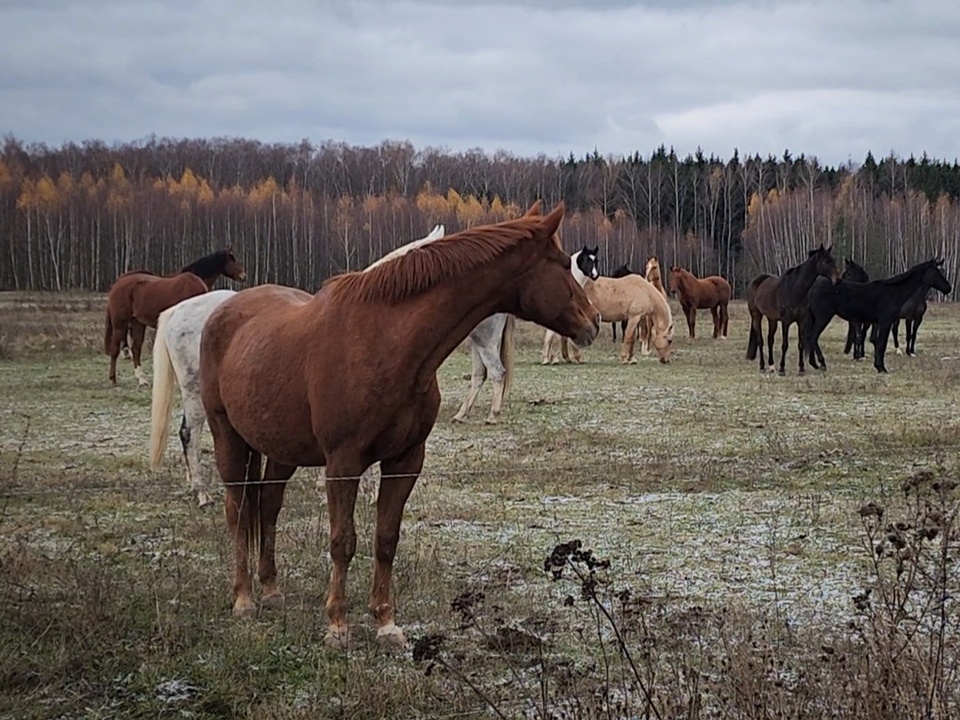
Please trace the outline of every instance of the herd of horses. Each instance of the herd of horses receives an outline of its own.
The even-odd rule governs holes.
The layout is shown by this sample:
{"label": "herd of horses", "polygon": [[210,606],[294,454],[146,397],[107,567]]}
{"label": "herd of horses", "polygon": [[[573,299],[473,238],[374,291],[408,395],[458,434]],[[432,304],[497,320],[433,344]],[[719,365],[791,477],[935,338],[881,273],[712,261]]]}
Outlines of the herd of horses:
{"label": "herd of horses", "polygon": [[[332,568],[326,605],[328,645],[342,648],[350,644],[345,597],[347,572],[357,546],[354,513],[360,479],[378,462],[382,479],[376,497],[375,564],[368,605],[381,643],[403,647],[407,642],[395,621],[391,582],[403,510],[423,466],[426,441],[438,417],[441,400],[436,371],[463,341],[469,339],[473,364],[470,386],[454,421],[464,421],[488,376],[495,388],[488,422],[496,422],[509,389],[513,368],[515,318],[545,327],[545,351],[557,339],[570,341],[576,353],[594,343],[602,320],[621,325],[621,362],[631,363],[636,338],[654,348],[661,362],[668,362],[673,349],[673,321],[657,258],[649,259],[643,277],[624,266],[608,277],[599,275],[598,248],[585,247],[569,257],[562,249],[557,233],[565,212],[562,202],[545,215],[538,200],[519,218],[445,235],[442,225],[361,270],[330,277],[316,293],[269,283],[237,291],[210,289],[221,275],[242,283],[247,273],[230,248],[209,255],[166,277],[142,270],[121,275],[108,293],[104,352],[110,357],[110,380],[116,385],[116,361],[123,346],[129,343],[138,383],[143,383],[140,354],[146,327],[155,327],[149,463],[157,469],[163,460],[176,388],[180,389],[182,417],[179,433],[189,482],[201,507],[213,501],[200,467],[200,432],[209,423],[217,472],[224,488],[227,531],[233,543],[233,612],[240,618],[257,614],[249,560],[256,554],[261,608],[283,605],[275,561],[276,529],[287,482],[299,466],[325,468]],[[859,353],[869,329],[880,371],[886,336],[905,304],[930,287],[951,292],[934,259],[890,279],[869,282],[851,279],[861,268],[850,262],[842,278],[828,248],[821,247],[781,276],[759,275],[751,284],[747,296],[751,317],[748,358],[763,361],[761,320],[768,317],[769,365],[773,366],[773,337],[778,323],[783,329],[782,374],[790,324],[800,326],[800,368],[806,346],[813,365],[820,332],[835,314],[850,321],[849,349]],[[711,310],[714,338],[726,338],[731,285],[719,275],[700,279],[681,267],[670,267],[669,291],[678,297],[693,340],[697,309]],[[907,348],[912,353],[921,313],[909,317]]]}

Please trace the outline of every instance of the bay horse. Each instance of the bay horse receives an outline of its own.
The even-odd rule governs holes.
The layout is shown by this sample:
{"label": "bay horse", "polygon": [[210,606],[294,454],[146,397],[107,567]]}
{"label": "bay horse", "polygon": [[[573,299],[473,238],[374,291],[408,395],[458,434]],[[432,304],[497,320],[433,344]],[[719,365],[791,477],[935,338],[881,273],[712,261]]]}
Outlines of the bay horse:
{"label": "bay horse", "polygon": [[[206,420],[200,396],[199,378],[201,333],[204,323],[216,307],[236,293],[232,290],[226,289],[208,292],[182,301],[159,314],[153,348],[153,375],[151,405],[150,452],[149,456],[151,469],[158,470],[161,466],[169,435],[169,424],[176,386],[180,388],[182,416],[179,434],[186,468],[187,482],[196,495],[199,507],[204,507],[213,501],[210,489],[203,475],[200,462],[201,447],[200,439]],[[390,253],[382,261],[444,234],[444,226],[438,225],[426,236]],[[375,492],[370,492],[371,501],[375,501]],[[317,488],[323,490],[322,481]]]}
{"label": "bay horse", "polygon": [[[865,357],[865,348],[866,334],[869,326],[863,323],[849,321],[848,330],[843,353],[848,354],[853,351],[853,359],[859,361]],[[869,282],[869,275],[863,267],[850,258],[844,258],[845,267],[840,279],[861,283]]]}
{"label": "bay horse", "polygon": [[587,296],[600,312],[602,318],[613,322],[628,321],[627,327],[623,335],[619,359],[621,363],[635,363],[634,347],[638,334],[638,327],[642,319],[652,316],[653,324],[652,342],[661,363],[667,363],[672,356],[674,324],[669,304],[664,296],[648,281],[637,273],[618,278],[601,277],[586,282],[584,286]]}
{"label": "bay horse", "polygon": [[[914,265],[905,272],[889,278],[863,283],[843,281],[835,285],[817,280],[809,292],[809,318],[806,343],[811,349],[815,347],[820,335],[835,315],[847,320],[872,325],[871,341],[874,345],[874,366],[878,373],[887,373],[884,362],[886,347],[893,323],[899,316],[904,303],[922,286],[932,287],[947,295],[953,289],[941,270],[943,260],[934,258]],[[827,366],[820,358],[824,370]],[[816,365],[811,355],[811,365]]]}
{"label": "bay horse", "polygon": [[782,325],[782,350],[779,371],[780,376],[785,375],[785,358],[789,343],[788,330],[793,323],[798,324],[798,374],[804,375],[803,345],[805,325],[807,318],[807,295],[817,277],[826,277],[833,283],[840,282],[840,274],[829,247],[824,247],[822,243],[819,247],[809,252],[807,259],[798,265],[790,268],[781,276],[775,276],[765,273],[758,275],[748,287],[746,298],[751,320],[746,359],[754,360],[759,349],[761,373],[765,370],[763,347],[762,320],[765,316],[768,320],[768,349],[770,371],[774,368],[773,346],[778,322]]}
{"label": "bay horse", "polygon": [[687,320],[689,336],[691,340],[695,339],[696,316],[698,309],[710,309],[713,321],[713,338],[726,339],[728,334],[728,306],[731,296],[731,286],[725,278],[719,275],[715,275],[699,278],[691,272],[680,266],[672,266],[670,270],[669,284],[670,290],[678,299]]}
{"label": "bay horse", "polygon": [[141,351],[147,327],[156,328],[159,316],[162,311],[185,299],[208,292],[221,274],[240,283],[247,279],[244,267],[236,258],[230,246],[224,249],[197,259],[173,275],[161,276],[142,270],[128,272],[117,278],[109,290],[105,312],[104,351],[110,358],[109,380],[116,386],[116,362],[128,333],[135,374],[140,386],[148,384],[141,370]]}
{"label": "bay horse", "polygon": [[[609,277],[614,278],[619,278],[636,273],[630,269],[628,263],[624,263],[610,274]],[[611,323],[612,337],[613,342],[616,343],[617,337],[616,329],[617,323]],[[626,329],[627,321],[625,320],[620,322],[621,330],[621,335]]]}
{"label": "bay horse", "polygon": [[[647,281],[662,294],[664,298],[668,298],[667,291],[663,284],[661,274],[661,270],[658,258],[655,255],[648,258],[645,268],[644,276]],[[642,319],[638,326],[638,332],[641,343],[641,353],[645,355],[650,355],[650,346],[653,330],[652,318],[649,316]]]}
{"label": "bay horse", "polygon": [[[583,363],[583,357],[581,349],[574,343],[570,343],[567,339],[548,329],[545,332],[540,364],[554,364],[558,362],[556,351],[558,344],[562,358],[566,362]],[[577,283],[582,287],[588,278],[593,279],[599,278],[598,261],[599,246],[592,248],[584,245],[582,249],[571,256],[571,271]],[[572,344],[572,354],[569,348]]]}
{"label": "bay horse", "polygon": [[[374,543],[375,566],[368,607],[376,623],[378,642],[404,648],[405,636],[395,622],[391,583],[404,506],[423,467],[426,442],[436,421],[441,401],[437,369],[481,320],[497,312],[513,314],[573,338],[582,346],[590,345],[599,331],[600,316],[569,271],[570,259],[555,237],[565,210],[562,202],[544,217],[538,200],[523,217],[491,225],[472,227],[417,248],[368,271],[346,273],[328,279],[315,295],[284,286],[262,285],[240,292],[217,307],[204,325],[201,339],[200,376],[201,398],[213,438],[217,469],[226,490],[225,506],[228,535],[234,543],[233,613],[240,618],[256,615],[249,564],[250,545],[257,554],[262,606],[282,605],[275,561],[276,525],[287,481],[299,466],[325,466],[332,567],[326,609],[329,622],[324,642],[339,649],[350,646],[345,593],[348,568],[357,548],[354,513],[359,477],[371,465],[379,461],[381,472]],[[268,458],[261,477],[261,457]]]}

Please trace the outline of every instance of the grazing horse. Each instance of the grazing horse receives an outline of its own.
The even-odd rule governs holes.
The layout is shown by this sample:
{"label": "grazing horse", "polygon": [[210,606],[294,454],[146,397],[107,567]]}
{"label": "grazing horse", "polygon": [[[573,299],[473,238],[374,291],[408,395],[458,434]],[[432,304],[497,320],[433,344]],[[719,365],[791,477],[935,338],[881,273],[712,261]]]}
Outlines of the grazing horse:
{"label": "grazing horse", "polygon": [[[216,307],[236,293],[232,290],[216,290],[187,299],[165,310],[159,315],[153,349],[153,376],[151,406],[150,463],[153,470],[160,469],[169,434],[169,421],[174,398],[175,384],[180,387],[182,416],[179,433],[186,469],[188,486],[196,493],[199,507],[203,507],[212,502],[210,489],[202,474],[200,462],[200,437],[206,420],[200,396],[199,378],[201,333],[204,323]],[[415,241],[385,257],[394,256],[444,234],[444,227],[438,224],[426,237]],[[371,501],[375,500],[375,492],[371,492]],[[322,490],[322,484],[318,483],[318,489]]]}
{"label": "grazing horse", "polygon": [[[599,277],[598,258],[599,247],[591,248],[585,245],[581,250],[571,256],[571,271],[578,284],[582,287],[588,278],[595,279]],[[556,347],[559,343],[562,358],[566,363],[571,361],[567,338],[547,329],[545,333],[542,351],[541,364],[554,364],[558,361],[556,355]],[[573,362],[582,363],[583,359],[582,352],[576,345],[571,343],[573,348]]]}
{"label": "grazing horse", "polygon": [[[543,217],[538,200],[522,218],[471,228],[426,244],[366,272],[347,273],[328,279],[315,295],[292,288],[266,284],[243,291],[218,306],[203,327],[200,359],[201,397],[213,437],[217,468],[227,492],[225,504],[228,536],[234,543],[234,615],[247,618],[256,614],[249,566],[250,545],[257,554],[262,606],[282,605],[275,561],[276,525],[287,481],[299,466],[325,466],[332,568],[326,606],[329,623],[325,642],[334,647],[349,647],[346,592],[347,571],[356,549],[354,514],[359,476],[376,461],[381,468],[374,544],[375,565],[368,607],[375,621],[379,642],[401,647],[407,644],[395,622],[391,583],[404,506],[423,467],[426,443],[440,410],[437,369],[482,319],[501,311],[548,327],[588,347],[599,331],[599,314],[569,272],[570,260],[555,236],[565,211],[562,203]],[[261,479],[261,457],[268,459]]]}
{"label": "grazing horse", "polygon": [[[662,294],[664,298],[668,298],[667,291],[662,282],[661,270],[658,258],[652,255],[647,262],[644,275],[646,280],[658,290]],[[638,332],[641,343],[641,353],[644,355],[650,355],[650,346],[653,330],[652,318],[649,316],[642,319],[638,326]]]}
{"label": "grazing horse", "polygon": [[[625,263],[612,272],[609,277],[614,278],[619,278],[636,273],[629,268],[628,263]],[[617,338],[616,327],[616,323],[611,322],[612,336],[613,343],[616,343]],[[621,334],[626,331],[627,321],[625,320],[620,322],[621,330]]]}
{"label": "grazing horse", "polygon": [[620,354],[620,363],[635,363],[634,350],[639,324],[643,318],[652,316],[654,328],[652,342],[661,363],[667,363],[672,355],[674,325],[669,304],[664,296],[649,282],[638,274],[633,274],[620,278],[601,277],[586,282],[584,288],[588,297],[600,312],[602,318],[615,322],[627,320],[628,324],[623,336]]}
{"label": "grazing horse", "polygon": [[113,284],[108,293],[105,317],[104,351],[110,358],[109,380],[116,386],[116,362],[128,333],[131,339],[130,346],[136,379],[141,387],[147,384],[140,363],[142,345],[147,327],[155,328],[161,312],[185,299],[208,292],[221,274],[241,283],[246,279],[245,270],[236,258],[231,248],[227,248],[197,259],[172,276],[158,276],[148,271],[131,271],[120,276]]}
{"label": "grazing horse", "polygon": [[[850,321],[848,325],[848,330],[843,353],[848,355],[853,349],[853,359],[859,361],[865,357],[865,344],[868,325],[862,323]],[[869,275],[863,267],[849,258],[845,258],[845,268],[840,279],[861,283],[869,282]]]}
{"label": "grazing horse", "polygon": [[689,271],[679,266],[673,266],[670,270],[669,286],[671,293],[676,295],[686,317],[690,339],[694,340],[697,309],[710,309],[713,320],[713,338],[727,338],[729,317],[728,306],[731,295],[731,287],[728,281],[720,275],[715,275],[699,278]]}
{"label": "grazing horse", "polygon": [[763,347],[762,322],[763,316],[768,319],[768,348],[770,371],[774,368],[773,345],[778,322],[782,324],[782,350],[779,373],[785,376],[785,358],[788,347],[788,332],[791,324],[798,323],[799,375],[805,374],[803,355],[804,324],[807,317],[807,295],[815,279],[820,276],[828,278],[833,283],[839,282],[840,274],[830,250],[822,245],[809,252],[807,259],[800,264],[790,268],[781,276],[774,276],[766,273],[758,275],[751,283],[746,294],[747,304],[751,317],[751,325],[746,356],[749,361],[755,359],[759,349],[761,373],[765,370]]}
{"label": "grazing horse", "polygon": [[[817,280],[809,292],[809,314],[806,343],[811,349],[815,347],[820,335],[836,314],[845,320],[873,325],[871,341],[874,345],[874,367],[880,373],[887,373],[884,362],[886,347],[893,323],[899,316],[904,303],[922,286],[932,287],[947,295],[953,289],[941,271],[942,259],[932,259],[913,266],[906,271],[890,278],[863,283],[843,281],[835,285]],[[827,369],[821,357],[822,369]],[[811,365],[816,366],[811,354]]]}

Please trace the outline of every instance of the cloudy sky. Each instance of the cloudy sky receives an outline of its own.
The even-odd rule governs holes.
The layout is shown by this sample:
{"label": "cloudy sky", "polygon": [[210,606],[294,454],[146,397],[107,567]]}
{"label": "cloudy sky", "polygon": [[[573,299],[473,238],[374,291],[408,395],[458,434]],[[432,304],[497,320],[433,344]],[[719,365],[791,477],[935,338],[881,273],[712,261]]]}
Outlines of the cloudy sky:
{"label": "cloudy sky", "polygon": [[386,139],[408,139],[418,147],[505,149],[518,155],[650,152],[662,143],[683,155],[700,148],[725,158],[734,152],[815,155],[826,165],[861,161],[866,154],[928,155],[952,161],[960,156],[960,8],[958,0],[513,0],[29,0],[0,0],[0,133],[56,145],[68,140],[130,141],[145,137],[246,137],[269,142],[338,141],[369,146]]}

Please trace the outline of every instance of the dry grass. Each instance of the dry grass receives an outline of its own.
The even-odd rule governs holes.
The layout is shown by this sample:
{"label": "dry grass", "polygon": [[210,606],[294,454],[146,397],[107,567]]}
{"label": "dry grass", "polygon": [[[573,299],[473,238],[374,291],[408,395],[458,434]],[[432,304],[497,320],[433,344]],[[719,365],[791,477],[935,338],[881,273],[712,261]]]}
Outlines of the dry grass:
{"label": "dry grass", "polygon": [[[490,393],[484,392],[467,425],[450,424],[466,385],[470,357],[460,348],[440,370],[444,406],[429,443],[426,471],[407,507],[396,569],[399,620],[419,650],[396,658],[378,651],[362,617],[370,575],[371,507],[357,508],[361,542],[347,586],[360,647],[346,656],[325,650],[326,518],[309,469],[299,470],[289,489],[277,541],[287,608],[242,625],[230,617],[229,552],[220,510],[199,511],[184,481],[175,432],[161,474],[146,468],[149,394],[136,388],[128,361],[120,363],[120,388],[110,388],[101,344],[102,296],[0,296],[0,394],[0,626],[0,717],[404,717],[489,716],[488,701],[506,716],[854,717],[924,717],[926,692],[902,690],[922,676],[942,677],[957,664],[952,640],[935,665],[916,647],[937,648],[936,617],[919,599],[937,596],[937,554],[915,551],[927,563],[904,590],[906,573],[875,559],[873,538],[858,511],[871,500],[907,526],[934,501],[903,497],[902,482],[919,468],[934,468],[939,479],[956,476],[959,309],[934,305],[920,332],[917,360],[888,355],[886,378],[840,354],[844,327],[835,322],[824,337],[830,372],[797,378],[791,350],[787,377],[762,376],[745,360],[746,322],[743,305],[733,307],[728,341],[678,339],[677,357],[668,367],[646,358],[631,368],[617,365],[608,326],[582,366],[539,366],[540,331],[522,323],[517,380],[500,426],[483,425]],[[552,580],[543,562],[557,544],[576,538],[609,563],[586,594],[582,580]],[[890,592],[867,612],[852,600],[868,585]],[[924,616],[906,641],[904,617]],[[647,703],[641,688],[656,688],[655,702]],[[940,696],[955,703],[956,683]],[[896,610],[900,596],[912,597],[906,610]],[[444,638],[431,653],[425,638]]]}

